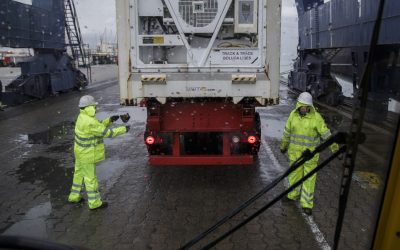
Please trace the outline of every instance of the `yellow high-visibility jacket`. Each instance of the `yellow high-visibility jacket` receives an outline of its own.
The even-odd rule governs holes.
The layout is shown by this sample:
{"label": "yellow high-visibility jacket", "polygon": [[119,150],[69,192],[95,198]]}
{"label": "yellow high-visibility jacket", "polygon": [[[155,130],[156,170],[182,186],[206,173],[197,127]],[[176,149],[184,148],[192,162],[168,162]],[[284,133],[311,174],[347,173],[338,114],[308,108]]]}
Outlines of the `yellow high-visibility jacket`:
{"label": "yellow high-visibility jacket", "polygon": [[112,138],[122,134],[126,133],[126,127],[122,126],[115,128],[107,128],[111,124],[110,117],[101,122],[96,119],[95,114],[96,110],[94,106],[89,106],[84,109],[81,109],[75,125],[75,137],[74,150],[75,160],[81,163],[96,163],[101,161],[105,159],[105,149],[103,139],[107,137]]}
{"label": "yellow high-visibility jacket", "polygon": [[[331,133],[321,115],[316,110],[314,106],[309,106],[311,111],[304,116],[299,115],[298,109],[303,106],[308,106],[297,101],[296,107],[290,114],[285,126],[280,147],[281,150],[288,150],[288,157],[292,162],[298,159],[306,149],[314,150],[317,145],[323,140],[327,139],[331,134]],[[339,147],[336,143],[330,146],[331,152],[336,152]],[[317,163],[319,159],[318,153],[311,161]]]}

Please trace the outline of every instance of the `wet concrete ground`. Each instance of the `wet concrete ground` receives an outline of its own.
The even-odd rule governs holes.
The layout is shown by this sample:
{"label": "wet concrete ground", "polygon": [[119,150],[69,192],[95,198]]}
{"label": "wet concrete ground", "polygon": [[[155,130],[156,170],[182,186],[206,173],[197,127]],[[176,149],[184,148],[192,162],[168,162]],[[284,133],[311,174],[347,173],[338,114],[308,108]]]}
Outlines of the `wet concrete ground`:
{"label": "wet concrete ground", "polygon": [[[147,162],[147,152],[142,141],[145,123],[145,109],[119,106],[119,86],[112,81],[116,76],[115,68],[99,68],[93,72],[97,83],[81,93],[74,92],[45,100],[16,107],[0,113],[0,157],[1,161],[0,200],[0,233],[7,235],[25,235],[95,249],[176,249],[263,188],[288,167],[287,157],[279,152],[279,141],[286,119],[294,104],[293,96],[289,95],[285,86],[281,86],[281,105],[259,109],[262,122],[263,141],[258,160],[253,166],[179,167],[150,167]],[[305,216],[295,204],[279,202],[253,221],[219,244],[216,249],[329,249],[332,244],[337,212],[341,165],[337,159],[318,175],[313,216]],[[99,101],[98,118],[129,112],[132,118],[129,123],[132,127],[129,133],[114,139],[106,139],[106,160],[97,166],[100,183],[102,198],[110,203],[106,210],[89,211],[87,204],[71,205],[66,202],[72,180],[73,166],[73,125],[78,113],[77,104],[81,94],[93,94]],[[387,160],[382,155],[389,146],[388,137],[369,129],[369,140],[359,158],[351,192],[341,240],[340,249],[365,249],[369,247],[374,228]],[[286,187],[283,182],[215,234],[199,245],[195,249],[260,208]],[[320,108],[333,130],[349,126],[348,118],[331,110]],[[367,153],[378,149],[381,156],[377,158]],[[381,141],[379,145],[373,143],[378,137]],[[322,159],[330,153],[324,153]]]}

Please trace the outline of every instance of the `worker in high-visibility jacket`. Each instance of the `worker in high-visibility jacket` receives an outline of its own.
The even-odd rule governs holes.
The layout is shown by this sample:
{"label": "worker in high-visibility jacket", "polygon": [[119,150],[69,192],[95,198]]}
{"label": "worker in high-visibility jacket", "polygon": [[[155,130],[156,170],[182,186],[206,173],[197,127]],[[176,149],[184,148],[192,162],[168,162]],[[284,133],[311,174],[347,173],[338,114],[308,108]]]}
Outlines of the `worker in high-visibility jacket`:
{"label": "worker in high-visibility jacket", "polygon": [[75,125],[75,140],[74,147],[75,165],[73,181],[71,191],[68,198],[69,202],[74,203],[78,203],[82,201],[81,192],[82,186],[84,183],[88,199],[88,205],[90,209],[107,208],[107,202],[103,202],[100,196],[98,180],[96,174],[96,163],[105,160],[105,148],[103,138],[114,138],[129,131],[130,127],[128,126],[121,126],[114,128],[110,128],[109,125],[119,119],[119,116],[115,115],[108,118],[100,122],[95,116],[97,103],[93,97],[88,95],[85,95],[80,98],[79,104],[80,112]]}
{"label": "worker in high-visibility jacket", "polygon": [[[297,160],[306,149],[313,150],[321,141],[326,139],[331,136],[331,133],[322,117],[317,111],[313,105],[312,95],[307,92],[304,92],[299,95],[295,109],[290,114],[285,126],[282,139],[281,141],[280,150],[283,154],[287,152],[291,164]],[[308,179],[300,186],[288,194],[286,199],[291,200],[299,200],[304,213],[311,216],[313,205],[315,184],[316,182],[316,174]],[[288,176],[289,185],[292,185],[301,179],[305,175],[314,169],[318,165],[319,155],[317,154],[310,160],[306,162]],[[332,144],[330,148],[332,152],[336,152],[339,147],[337,144]]]}

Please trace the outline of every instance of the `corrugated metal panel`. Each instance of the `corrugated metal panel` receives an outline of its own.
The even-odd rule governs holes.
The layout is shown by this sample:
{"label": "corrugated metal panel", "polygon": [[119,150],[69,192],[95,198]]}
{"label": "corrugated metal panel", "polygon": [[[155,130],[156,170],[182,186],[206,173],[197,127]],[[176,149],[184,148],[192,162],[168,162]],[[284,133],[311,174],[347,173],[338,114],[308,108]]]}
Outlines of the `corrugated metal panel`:
{"label": "corrugated metal panel", "polygon": [[42,31],[44,34],[44,30],[42,30],[42,27],[41,14],[43,14],[36,10],[37,11],[32,11],[31,19],[31,31],[30,36],[31,34],[32,47],[35,48],[43,48],[44,46],[44,37],[42,37]]}
{"label": "corrugated metal panel", "polygon": [[320,42],[320,47],[322,48],[330,46],[330,33],[329,29],[330,25],[330,2],[328,2],[328,3],[319,7],[319,12],[320,28],[319,26],[320,34],[319,38]]}
{"label": "corrugated metal panel", "polygon": [[[356,13],[358,13],[358,4],[357,0],[337,0],[332,2],[332,32],[337,32],[341,35],[335,35],[334,37],[333,44],[340,47],[357,44],[359,40],[356,29],[349,29],[348,26],[356,24],[358,16]],[[356,31],[356,34],[352,33]]]}
{"label": "corrugated metal panel", "polygon": [[400,44],[400,34],[399,30],[400,22],[400,15],[383,20],[380,34],[380,38],[379,43],[382,44]]}
{"label": "corrugated metal panel", "polygon": [[62,1],[53,1],[52,4],[52,13],[62,13],[59,15],[51,15],[51,21],[52,27],[49,41],[50,41],[54,48],[55,47],[64,47],[65,45],[65,23],[64,0],[60,0]]}
{"label": "corrugated metal panel", "polygon": [[336,21],[342,14],[342,8],[341,4],[342,2],[338,0],[333,0],[332,2],[331,0],[332,10],[332,28],[335,29],[339,28],[342,25]]}
{"label": "corrugated metal panel", "polygon": [[306,28],[306,45],[308,48],[312,48],[312,34],[311,36],[312,29],[311,24],[310,26],[311,20],[309,12],[306,12],[305,18],[306,17],[304,21],[306,22],[304,24]]}
{"label": "corrugated metal panel", "polygon": [[43,9],[49,11],[51,11],[53,8],[53,1],[34,0],[32,0],[32,6]]}
{"label": "corrugated metal panel", "polygon": [[316,27],[316,13],[314,9],[310,9],[312,10],[308,11],[309,15],[310,24],[310,47],[313,49],[317,48],[317,39],[316,32],[318,32],[318,27]]}
{"label": "corrugated metal panel", "polygon": [[1,0],[0,17],[0,46],[27,48],[46,48],[63,49],[65,46],[65,31],[64,4],[63,0],[47,0],[33,1],[31,6],[10,0]]}
{"label": "corrugated metal panel", "polygon": [[[396,0],[386,0],[380,35],[379,44],[400,44],[400,33],[396,31],[400,25],[400,1]],[[375,20],[376,18],[379,1],[369,0],[361,0],[361,16],[360,21],[362,24],[362,29],[360,29],[360,35],[361,39],[360,44],[365,45],[369,45]]]}
{"label": "corrugated metal panel", "polygon": [[15,2],[11,2],[8,6],[6,19],[5,22],[7,27],[6,39],[7,37],[11,38],[10,44],[15,44],[15,47],[23,47],[29,44],[29,30],[30,28],[29,23],[30,9],[27,9],[23,4],[19,4]]}
{"label": "corrugated metal panel", "polygon": [[386,0],[385,2],[384,17],[400,16],[400,1],[398,0]]}
{"label": "corrugated metal panel", "polygon": [[366,46],[370,44],[371,37],[374,23],[376,18],[379,1],[369,0],[362,0],[360,1],[361,7],[361,15],[359,19],[360,27],[359,31],[360,35],[360,43],[358,44]]}
{"label": "corrugated metal panel", "polygon": [[[350,47],[361,46],[368,46],[370,41],[379,1],[373,0],[361,0],[359,5],[358,0],[333,0],[318,7],[319,15],[319,27],[315,27],[316,22],[311,21],[313,26],[311,30],[312,35],[310,35],[310,20],[313,16],[312,14],[313,10],[308,11],[302,15],[299,28],[301,44],[300,45],[302,49],[310,49],[316,47],[315,41],[318,37],[320,48]],[[381,30],[380,44],[400,44],[400,32],[397,32],[400,22],[400,1],[396,0],[387,0]],[[332,16],[330,16],[330,6],[332,6]],[[319,35],[315,34],[318,30]],[[332,22],[330,26],[330,19]]]}
{"label": "corrugated metal panel", "polygon": [[377,13],[379,2],[380,1],[372,0],[360,0],[361,8],[361,14],[360,21],[363,22],[375,21]]}
{"label": "corrugated metal panel", "polygon": [[300,46],[305,48],[309,48],[310,47],[309,40],[309,33],[308,35],[309,29],[309,22],[308,13],[303,13],[299,18],[299,26],[300,42]]}
{"label": "corrugated metal panel", "polygon": [[384,15],[384,19],[382,23],[381,31],[380,40],[379,39],[380,44],[399,44],[400,42],[400,32],[398,32],[398,31],[400,24],[400,1],[398,0],[386,0],[385,3]]}

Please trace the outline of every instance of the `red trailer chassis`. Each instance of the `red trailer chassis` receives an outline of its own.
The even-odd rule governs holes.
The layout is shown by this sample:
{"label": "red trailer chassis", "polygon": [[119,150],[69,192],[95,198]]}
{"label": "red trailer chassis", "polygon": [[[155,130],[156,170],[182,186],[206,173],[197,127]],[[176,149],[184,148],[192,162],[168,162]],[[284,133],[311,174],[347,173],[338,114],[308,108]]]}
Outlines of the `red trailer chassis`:
{"label": "red trailer chassis", "polygon": [[155,101],[146,101],[148,115],[146,129],[144,138],[149,154],[149,161],[151,165],[249,165],[253,163],[255,154],[257,155],[260,145],[260,140],[261,136],[259,115],[255,111],[255,105],[251,103],[249,104],[235,104],[230,101],[215,99],[193,99],[189,100],[180,100],[170,101],[165,104],[161,104]]}

